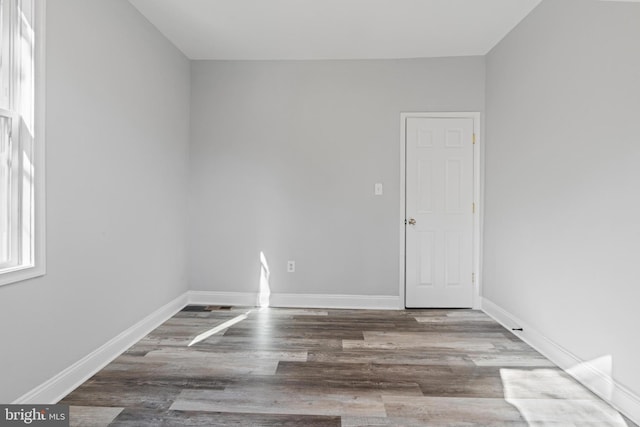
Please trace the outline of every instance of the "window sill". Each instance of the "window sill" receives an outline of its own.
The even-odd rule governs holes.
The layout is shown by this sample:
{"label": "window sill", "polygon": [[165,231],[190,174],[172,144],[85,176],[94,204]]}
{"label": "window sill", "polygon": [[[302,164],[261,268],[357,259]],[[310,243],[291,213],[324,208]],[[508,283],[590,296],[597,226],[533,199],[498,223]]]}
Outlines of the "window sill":
{"label": "window sill", "polygon": [[0,286],[9,285],[18,282],[42,276],[45,274],[45,268],[42,266],[32,266],[22,266],[10,268],[5,269],[0,272]]}

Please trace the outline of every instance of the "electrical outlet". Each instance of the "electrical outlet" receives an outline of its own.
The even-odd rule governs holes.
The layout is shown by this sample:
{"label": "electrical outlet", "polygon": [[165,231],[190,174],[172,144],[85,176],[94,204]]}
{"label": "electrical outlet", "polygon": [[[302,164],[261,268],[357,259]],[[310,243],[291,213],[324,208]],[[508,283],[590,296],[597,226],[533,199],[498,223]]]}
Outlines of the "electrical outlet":
{"label": "electrical outlet", "polygon": [[291,273],[295,272],[295,261],[291,260],[287,262],[287,272]]}

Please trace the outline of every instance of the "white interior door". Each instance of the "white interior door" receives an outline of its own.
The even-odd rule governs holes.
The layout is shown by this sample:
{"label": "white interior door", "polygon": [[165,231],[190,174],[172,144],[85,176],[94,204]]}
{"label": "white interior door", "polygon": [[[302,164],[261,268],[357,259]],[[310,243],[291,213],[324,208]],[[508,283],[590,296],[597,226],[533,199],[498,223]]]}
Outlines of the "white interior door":
{"label": "white interior door", "polygon": [[412,308],[453,307],[472,307],[473,303],[473,180],[473,141],[474,123],[473,118],[452,118],[408,117],[405,122],[406,150],[406,168],[405,285],[405,307]]}

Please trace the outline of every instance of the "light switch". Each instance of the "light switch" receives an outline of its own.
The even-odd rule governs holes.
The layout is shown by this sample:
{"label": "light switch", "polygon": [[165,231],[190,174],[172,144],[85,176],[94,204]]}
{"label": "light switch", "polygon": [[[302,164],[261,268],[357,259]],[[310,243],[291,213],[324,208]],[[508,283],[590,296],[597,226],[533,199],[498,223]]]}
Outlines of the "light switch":
{"label": "light switch", "polygon": [[383,184],[381,183],[376,183],[375,185],[374,194],[377,195],[382,195],[383,193]]}

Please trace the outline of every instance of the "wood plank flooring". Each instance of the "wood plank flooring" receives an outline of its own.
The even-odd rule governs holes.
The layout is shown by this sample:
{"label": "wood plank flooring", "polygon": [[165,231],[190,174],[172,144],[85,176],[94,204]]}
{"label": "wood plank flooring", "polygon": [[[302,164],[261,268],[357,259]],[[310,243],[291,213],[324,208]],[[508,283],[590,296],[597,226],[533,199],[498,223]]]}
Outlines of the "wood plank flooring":
{"label": "wood plank flooring", "polygon": [[[470,310],[420,310],[390,311],[232,308],[208,311],[187,310],[180,312],[131,348],[60,402],[71,406],[71,425],[81,426],[417,426],[636,426],[512,334],[481,312]],[[247,318],[199,342],[194,338],[242,314]]]}

